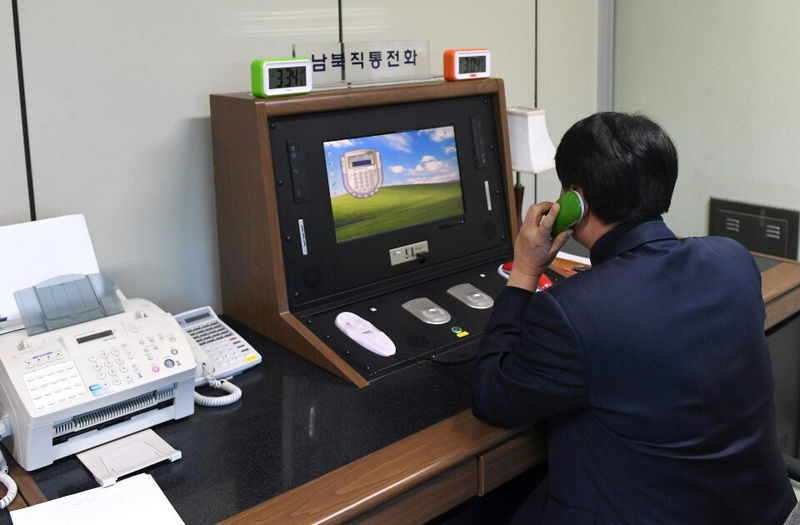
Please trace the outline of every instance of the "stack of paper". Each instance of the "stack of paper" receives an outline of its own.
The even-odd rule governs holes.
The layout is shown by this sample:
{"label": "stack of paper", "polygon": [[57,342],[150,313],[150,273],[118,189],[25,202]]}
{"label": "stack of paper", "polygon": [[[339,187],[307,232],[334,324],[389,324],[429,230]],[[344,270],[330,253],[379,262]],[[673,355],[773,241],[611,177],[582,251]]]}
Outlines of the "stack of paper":
{"label": "stack of paper", "polygon": [[184,523],[154,480],[149,474],[140,474],[121,481],[107,488],[96,488],[10,512],[11,519],[15,525],[85,525],[90,523],[122,525],[135,524],[183,525]]}
{"label": "stack of paper", "polygon": [[86,223],[83,215],[70,215],[66,216],[0,227],[0,244],[3,248],[3,257],[0,257],[0,334],[22,328],[22,323],[13,294],[16,291],[33,286],[53,277],[72,274],[83,275],[98,273],[99,269]]}

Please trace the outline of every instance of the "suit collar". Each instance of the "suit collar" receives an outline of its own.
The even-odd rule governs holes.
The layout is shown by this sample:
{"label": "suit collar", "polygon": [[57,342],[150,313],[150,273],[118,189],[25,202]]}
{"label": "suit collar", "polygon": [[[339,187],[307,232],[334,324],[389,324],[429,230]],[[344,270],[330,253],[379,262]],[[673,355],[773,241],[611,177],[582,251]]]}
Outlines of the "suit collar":
{"label": "suit collar", "polygon": [[675,234],[664,224],[663,219],[660,218],[640,223],[622,223],[597,240],[590,251],[590,259],[593,266],[629,251],[643,244],[658,240],[675,239]]}

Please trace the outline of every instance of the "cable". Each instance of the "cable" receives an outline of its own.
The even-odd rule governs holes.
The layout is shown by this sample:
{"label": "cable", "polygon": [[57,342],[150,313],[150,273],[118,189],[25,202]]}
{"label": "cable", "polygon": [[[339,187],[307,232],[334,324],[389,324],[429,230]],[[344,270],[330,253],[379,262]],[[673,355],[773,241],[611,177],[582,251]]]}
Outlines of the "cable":
{"label": "cable", "polygon": [[[0,501],[0,509],[6,508],[16,497],[18,490],[17,485],[8,473],[8,466],[2,451],[0,451],[0,483],[6,487],[7,493]],[[10,429],[7,425],[8,416],[0,417],[0,439],[11,434]]]}
{"label": "cable", "polygon": [[209,380],[208,385],[214,388],[224,390],[230,394],[223,396],[206,396],[194,391],[194,400],[197,405],[215,407],[228,405],[234,403],[240,399],[242,394],[241,389],[226,380]]}
{"label": "cable", "polygon": [[5,470],[0,473],[0,481],[7,489],[7,493],[0,501],[0,510],[5,508],[16,498],[18,487],[14,481]]}
{"label": "cable", "polygon": [[220,396],[205,396],[196,391],[194,393],[194,400],[196,404],[203,406],[216,407],[228,405],[235,403],[241,398],[242,392],[238,387],[226,380],[219,380],[215,378],[211,372],[206,368],[206,364],[202,363],[203,370],[205,371],[205,377],[210,387],[228,392],[228,395]]}
{"label": "cable", "polygon": [[442,365],[456,365],[468,363],[475,361],[478,353],[474,353],[467,357],[462,358],[450,359],[442,359],[436,356],[431,356],[430,361]]}

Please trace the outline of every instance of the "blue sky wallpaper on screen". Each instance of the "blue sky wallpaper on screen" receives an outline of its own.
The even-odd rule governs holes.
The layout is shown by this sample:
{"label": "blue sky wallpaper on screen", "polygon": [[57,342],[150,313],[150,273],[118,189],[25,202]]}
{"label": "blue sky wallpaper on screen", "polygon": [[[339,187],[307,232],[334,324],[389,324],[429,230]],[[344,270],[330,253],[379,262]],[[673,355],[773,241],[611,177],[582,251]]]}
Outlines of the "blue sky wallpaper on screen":
{"label": "blue sky wallpaper on screen", "polygon": [[345,193],[341,170],[340,158],[346,151],[374,148],[381,153],[384,181],[382,186],[389,186],[459,182],[458,163],[453,126],[442,127],[331,141],[323,143],[326,162],[331,199]]}

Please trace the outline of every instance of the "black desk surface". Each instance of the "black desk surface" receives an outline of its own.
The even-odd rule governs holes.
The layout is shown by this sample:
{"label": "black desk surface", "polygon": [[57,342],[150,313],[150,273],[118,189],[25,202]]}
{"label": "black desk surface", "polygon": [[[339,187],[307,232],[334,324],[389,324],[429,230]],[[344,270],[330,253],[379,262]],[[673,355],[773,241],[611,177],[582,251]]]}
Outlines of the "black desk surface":
{"label": "black desk surface", "polygon": [[[445,365],[428,361],[420,362],[374,381],[370,386],[360,389],[330,374],[231,320],[225,320],[263,355],[262,363],[232,379],[243,391],[242,400],[227,407],[211,408],[196,406],[194,415],[154,427],[155,432],[183,454],[181,459],[173,463],[164,462],[139,471],[151,474],[183,520],[192,524],[215,523],[311,480],[453,415],[469,407],[472,392],[466,381],[467,365]],[[97,483],[74,455],[30,474],[47,498],[52,499],[97,487]],[[474,353],[475,346],[471,344],[446,355],[449,360]],[[0,521],[9,523],[8,513],[4,512]]]}
{"label": "black desk surface", "polygon": [[[319,368],[231,320],[225,319],[263,355],[263,362],[232,380],[243,390],[242,400],[228,407],[211,408],[196,406],[193,416],[155,426],[154,431],[184,455],[175,463],[161,463],[142,470],[152,475],[183,520],[192,524],[215,523],[307,482],[447,418],[469,407],[471,390],[467,382],[467,364],[449,365],[423,361],[376,380],[367,388],[359,389]],[[74,455],[30,474],[46,497],[52,499],[97,487],[95,481]],[[447,353],[443,358],[454,360],[474,354],[478,336],[474,334],[464,348]],[[762,272],[777,263],[757,257]],[[8,512],[0,512],[0,525],[11,523]]]}

